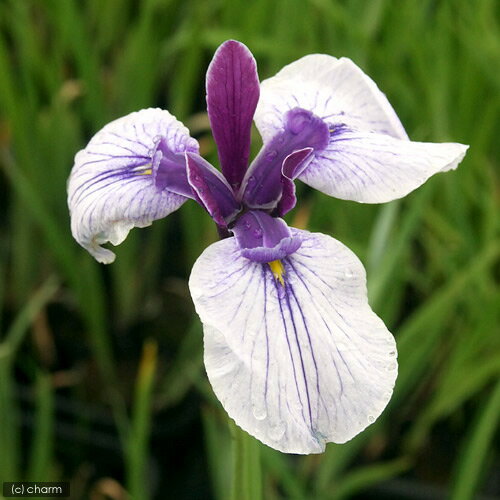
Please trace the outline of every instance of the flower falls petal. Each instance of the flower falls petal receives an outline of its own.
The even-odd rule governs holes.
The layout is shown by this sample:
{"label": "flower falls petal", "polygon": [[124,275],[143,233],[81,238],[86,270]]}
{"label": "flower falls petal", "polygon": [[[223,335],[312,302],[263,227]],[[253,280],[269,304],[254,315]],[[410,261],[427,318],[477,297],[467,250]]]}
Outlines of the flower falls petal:
{"label": "flower falls petal", "polygon": [[313,54],[304,57],[286,66],[273,77],[265,80],[261,83],[261,93],[255,116],[255,121],[265,143],[281,130],[286,111],[298,107],[308,110],[329,123],[344,123],[360,130],[376,132],[390,135],[397,138],[407,138],[407,135],[399,119],[386,97],[379,89],[373,80],[349,59],[320,54]]}
{"label": "flower falls petal", "polygon": [[[152,221],[166,216],[180,207],[187,198],[156,186],[154,173],[163,154],[156,147],[160,139],[173,155],[187,151],[198,151],[197,142],[189,136],[188,130],[168,112],[160,109],[145,109],[118,119],[108,124],[95,135],[84,149],[77,153],[68,184],[68,201],[71,217],[71,229],[76,240],[100,262],[109,263],[114,260],[116,254],[100,245],[107,242],[117,245],[122,242],[133,227],[142,227],[150,225]],[[176,155],[183,160],[183,155]]]}
{"label": "flower falls petal", "polygon": [[354,437],[378,417],[390,399],[397,373],[395,341],[383,322],[368,306],[364,268],[355,255],[341,243],[326,235],[293,230],[293,235],[302,239],[300,248],[282,261],[284,268],[284,286],[274,277],[269,265],[250,261],[241,256],[239,248],[234,238],[222,240],[208,247],[194,265],[189,284],[196,309],[204,325],[205,365],[212,387],[228,413],[242,428],[266,444],[283,452],[304,454],[322,452],[327,442],[343,443]]}
{"label": "flower falls petal", "polygon": [[468,146],[456,143],[426,143],[395,139],[387,135],[356,131],[342,126],[332,130],[330,143],[325,150],[315,156],[298,178],[309,185],[331,196],[342,199],[368,203],[382,203],[403,197],[421,185],[434,174],[456,168],[465,155]]}

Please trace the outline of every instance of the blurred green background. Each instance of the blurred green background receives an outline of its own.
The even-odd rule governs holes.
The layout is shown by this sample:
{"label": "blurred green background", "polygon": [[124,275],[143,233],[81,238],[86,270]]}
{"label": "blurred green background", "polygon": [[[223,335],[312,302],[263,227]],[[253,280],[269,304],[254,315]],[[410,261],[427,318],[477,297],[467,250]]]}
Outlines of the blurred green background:
{"label": "blurred green background", "polygon": [[[499,419],[500,415],[500,14],[497,0],[307,1],[269,0],[1,0],[0,13],[0,480],[71,480],[73,499],[347,499],[484,499],[500,497]],[[144,230],[134,230],[117,251],[117,262],[107,268],[96,263],[70,236],[65,186],[74,155],[107,121],[149,105],[166,108],[184,122],[200,142],[203,154],[216,164],[216,153],[208,125],[204,100],[204,73],[216,47],[230,37],[246,43],[256,56],[261,78],[270,77],[285,64],[313,51],[352,58],[385,91],[413,140],[462,142],[472,146],[458,171],[437,176],[404,200],[384,205],[365,205],[335,200],[300,185],[298,208],[289,215],[294,225],[330,234],[352,248],[367,267],[371,305],[398,338],[400,373],[392,402],[378,422],[346,445],[329,445],[323,455],[300,457],[281,454],[248,438],[245,446],[253,462],[234,487],[235,463],[228,419],[211,391],[202,365],[202,333],[186,284],[194,259],[217,237],[214,225],[198,206],[188,203],[180,211]],[[254,133],[254,152],[259,149],[259,136]]]}

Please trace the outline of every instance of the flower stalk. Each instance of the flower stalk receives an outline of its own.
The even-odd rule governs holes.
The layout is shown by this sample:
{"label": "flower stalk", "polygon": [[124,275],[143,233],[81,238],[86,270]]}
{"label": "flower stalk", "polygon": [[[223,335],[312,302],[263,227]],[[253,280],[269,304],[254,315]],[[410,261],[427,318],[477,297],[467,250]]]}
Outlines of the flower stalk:
{"label": "flower stalk", "polygon": [[229,418],[229,424],[233,443],[232,458],[232,477],[231,500],[262,500],[262,481],[260,451],[260,445],[258,441],[240,428]]}

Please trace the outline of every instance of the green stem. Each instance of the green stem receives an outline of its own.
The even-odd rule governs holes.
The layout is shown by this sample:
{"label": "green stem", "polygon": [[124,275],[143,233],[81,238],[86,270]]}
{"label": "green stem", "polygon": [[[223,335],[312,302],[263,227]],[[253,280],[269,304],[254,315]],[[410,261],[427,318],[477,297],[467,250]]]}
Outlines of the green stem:
{"label": "green stem", "polygon": [[233,440],[233,478],[231,496],[231,500],[262,500],[262,483],[260,453],[260,443],[237,426],[230,420],[230,427]]}

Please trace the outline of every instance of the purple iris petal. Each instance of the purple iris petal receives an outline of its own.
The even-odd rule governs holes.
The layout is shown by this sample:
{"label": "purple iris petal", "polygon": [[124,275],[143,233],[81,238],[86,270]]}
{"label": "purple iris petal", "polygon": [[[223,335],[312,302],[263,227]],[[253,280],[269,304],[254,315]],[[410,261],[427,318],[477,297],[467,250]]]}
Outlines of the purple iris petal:
{"label": "purple iris petal", "polygon": [[312,158],[313,148],[305,148],[294,152],[285,158],[282,169],[282,178],[283,190],[282,195],[277,207],[277,212],[279,216],[282,216],[294,208],[296,203],[295,188],[294,179],[300,175],[307,166],[309,162],[308,160]]}
{"label": "purple iris petal", "polygon": [[239,42],[230,40],[222,44],[216,52],[207,72],[206,85],[208,114],[215,140],[217,144],[220,163],[224,175],[234,190],[238,189],[247,169],[250,146],[250,138],[252,121],[259,97],[259,82],[255,59],[246,46]]}
{"label": "purple iris petal", "polygon": [[[263,148],[250,167],[245,178],[240,195],[245,204],[251,208],[271,209],[277,206],[283,192],[283,182],[282,170],[285,159],[294,152],[306,148],[312,148],[316,152],[322,151],[328,144],[329,138],[328,125],[311,112],[300,108],[296,108],[286,113],[284,129],[273,137]],[[304,169],[306,164],[301,169],[301,163],[294,162],[289,169],[294,177]],[[305,155],[302,161],[306,163],[310,155]]]}
{"label": "purple iris petal", "polygon": [[187,152],[186,157],[187,177],[189,184],[194,192],[196,200],[205,208],[217,224],[224,226],[234,218],[240,210],[240,205],[235,199],[233,192],[224,177],[209,163],[197,154]]}
{"label": "purple iris petal", "polygon": [[293,237],[291,231],[283,220],[278,218],[274,218],[262,211],[249,211],[239,218],[232,230],[241,249],[243,256],[255,262],[270,262],[276,260],[282,259],[296,251],[300,247],[301,243],[299,238]]}
{"label": "purple iris petal", "polygon": [[154,182],[157,189],[161,191],[165,190],[191,198],[195,198],[191,187],[187,179],[185,154],[181,152],[176,153],[170,150],[164,138],[159,138],[152,160],[152,170]]}

